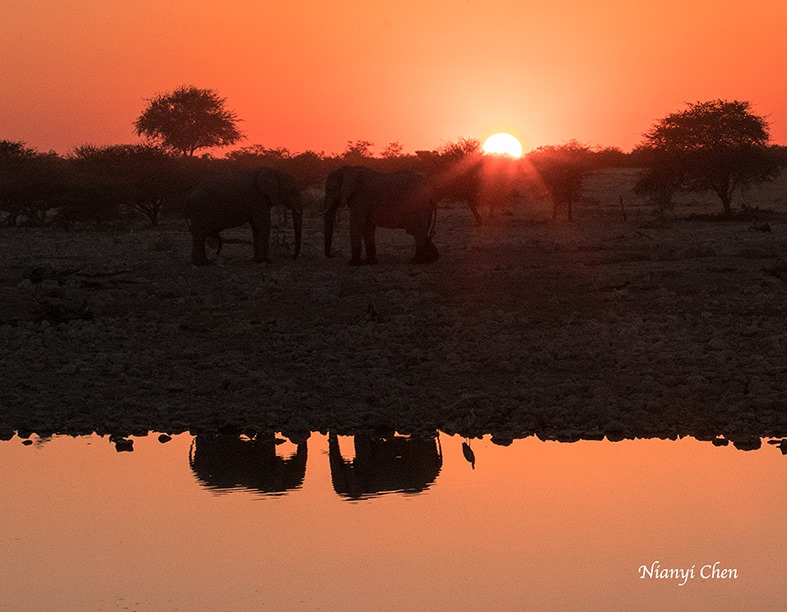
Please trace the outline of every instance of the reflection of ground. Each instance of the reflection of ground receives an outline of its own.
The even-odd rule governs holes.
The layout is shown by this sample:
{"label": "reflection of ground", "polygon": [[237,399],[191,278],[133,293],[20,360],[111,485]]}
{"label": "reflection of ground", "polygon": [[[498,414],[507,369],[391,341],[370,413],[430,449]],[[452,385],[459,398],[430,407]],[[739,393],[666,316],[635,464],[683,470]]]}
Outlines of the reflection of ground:
{"label": "reflection of ground", "polygon": [[[402,233],[379,231],[380,266],[355,269],[321,256],[319,219],[306,222],[303,259],[260,266],[251,263],[247,245],[226,245],[220,265],[198,269],[188,265],[189,238],[183,224],[134,232],[0,230],[0,246],[7,255],[0,271],[0,436],[15,431],[134,434],[148,431],[332,430],[341,433],[384,424],[406,433],[439,430],[471,436],[491,433],[502,441],[534,434],[546,439],[723,436],[740,442],[787,435],[787,369],[785,222],[779,215],[768,218],[770,232],[743,222],[686,221],[658,226],[631,212],[624,223],[609,209],[579,209],[574,225],[543,223],[520,208],[476,229],[468,211],[460,205],[441,210],[435,240],[444,255],[434,266],[410,266],[411,240]],[[346,224],[337,236],[346,249]]]}

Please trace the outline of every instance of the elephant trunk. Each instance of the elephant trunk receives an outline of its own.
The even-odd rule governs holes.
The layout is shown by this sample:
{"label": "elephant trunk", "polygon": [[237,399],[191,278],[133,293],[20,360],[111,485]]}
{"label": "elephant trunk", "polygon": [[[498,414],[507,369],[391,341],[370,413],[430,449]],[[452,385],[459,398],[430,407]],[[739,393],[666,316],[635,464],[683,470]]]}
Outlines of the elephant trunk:
{"label": "elephant trunk", "polygon": [[325,256],[329,258],[333,256],[331,252],[333,233],[337,212],[337,208],[330,208],[324,212],[324,248]]}

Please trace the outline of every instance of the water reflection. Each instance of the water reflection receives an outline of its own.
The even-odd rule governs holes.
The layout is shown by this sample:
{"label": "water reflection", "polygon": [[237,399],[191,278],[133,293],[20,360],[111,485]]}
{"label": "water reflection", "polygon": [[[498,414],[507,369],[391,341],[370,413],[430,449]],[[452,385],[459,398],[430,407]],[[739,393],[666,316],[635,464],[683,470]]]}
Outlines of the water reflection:
{"label": "water reflection", "polygon": [[[390,431],[373,433],[365,432],[348,435],[327,434],[327,441],[331,484],[334,492],[343,499],[358,500],[389,494],[415,495],[426,491],[434,485],[443,467],[443,452],[440,432],[424,435],[403,435]],[[222,493],[237,489],[268,495],[282,495],[302,487],[307,469],[307,441],[311,434],[275,434],[271,432],[258,432],[250,436],[243,434],[199,434],[192,441],[189,453],[189,464],[200,485],[214,492]],[[476,452],[472,449],[473,439],[465,436],[461,442],[461,456],[474,471],[476,467]],[[737,450],[750,451],[762,448],[762,441],[758,439],[748,444],[730,444]],[[782,454],[787,454],[787,440],[768,440],[767,446],[777,445]],[[488,440],[493,446],[510,447],[513,441],[492,437]],[[720,436],[704,441],[716,446],[726,446],[730,443]],[[475,442],[483,443],[483,436]]]}
{"label": "water reflection", "polygon": [[223,491],[240,488],[266,494],[282,494],[301,487],[305,476],[307,460],[307,439],[300,440],[292,456],[281,456],[276,450],[284,441],[272,432],[257,432],[252,438],[244,435],[218,434],[200,434],[195,437],[191,446],[189,459],[190,467],[201,484],[210,489]]}
{"label": "water reflection", "polygon": [[[0,532],[4,606],[12,610],[178,609],[255,610],[262,608],[353,610],[384,609],[489,610],[682,609],[782,609],[787,593],[784,550],[787,459],[769,442],[751,453],[694,439],[556,442],[531,438],[507,440],[459,435],[411,436],[389,433],[276,435],[264,432],[248,436],[178,434],[165,444],[154,435],[134,436],[134,452],[118,452],[106,436],[36,438],[25,447],[19,437],[0,443]],[[696,568],[695,577],[680,587],[681,580],[642,576],[641,568]],[[706,580],[701,570],[717,563],[738,573],[735,580]],[[475,469],[471,469],[463,445],[472,446]]]}
{"label": "water reflection", "polygon": [[405,436],[390,434],[375,435],[371,434],[357,434],[353,436],[354,459],[346,459],[342,452],[337,435],[331,433],[329,437],[329,453],[331,477],[334,490],[340,496],[357,499],[395,492],[410,494],[420,493],[430,487],[435,481],[442,467],[442,451],[438,434],[427,437]]}

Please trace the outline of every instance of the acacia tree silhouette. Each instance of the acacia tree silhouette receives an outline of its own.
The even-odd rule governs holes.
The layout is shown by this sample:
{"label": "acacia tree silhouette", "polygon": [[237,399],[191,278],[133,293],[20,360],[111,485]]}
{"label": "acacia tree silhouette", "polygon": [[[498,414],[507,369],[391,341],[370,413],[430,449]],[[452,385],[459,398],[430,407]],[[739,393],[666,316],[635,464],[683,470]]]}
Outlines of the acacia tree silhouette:
{"label": "acacia tree silhouette", "polygon": [[553,204],[553,220],[557,219],[558,211],[561,206],[566,207],[569,221],[573,220],[572,209],[572,204],[578,200],[582,190],[584,177],[591,169],[591,156],[592,152],[589,146],[575,140],[559,145],[553,145],[538,147],[526,157],[535,169],[537,182],[551,197]]}
{"label": "acacia tree silhouette", "polygon": [[386,159],[395,159],[403,156],[403,145],[397,141],[393,141],[388,144],[382,151],[381,156]]}
{"label": "acacia tree silhouette", "polygon": [[686,110],[668,115],[655,124],[637,150],[647,164],[647,168],[640,178],[637,187],[640,192],[667,193],[679,186],[682,190],[698,192],[713,191],[722,202],[725,216],[730,216],[733,194],[737,189],[775,178],[779,170],[778,161],[768,147],[769,138],[768,125],[764,118],[751,112],[749,102],[739,101],[713,100],[689,104]]}
{"label": "acacia tree silhouette", "polygon": [[354,141],[348,141],[344,152],[341,157],[349,163],[356,164],[361,164],[373,156],[372,151],[373,144],[371,141],[361,140]]}
{"label": "acacia tree silhouette", "polygon": [[70,157],[80,176],[82,192],[93,192],[93,197],[105,201],[118,201],[128,207],[145,215],[153,225],[157,225],[162,207],[189,183],[184,170],[171,153],[150,145],[136,144],[132,145],[112,145],[104,147],[85,145],[75,148]]}
{"label": "acacia tree silhouette", "polygon": [[416,151],[421,171],[429,177],[430,187],[439,199],[452,200],[463,200],[468,203],[477,225],[482,225],[482,218],[478,210],[482,199],[481,170],[483,159],[480,140],[472,138],[461,138],[444,144],[434,151]]}
{"label": "acacia tree silhouette", "polygon": [[239,119],[236,114],[225,107],[226,100],[220,97],[216,90],[198,88],[194,86],[182,86],[172,92],[159,95],[150,100],[148,106],[134,123],[137,134],[162,146],[167,149],[178,152],[185,156],[193,156],[198,149],[231,145],[244,137],[237,127]]}

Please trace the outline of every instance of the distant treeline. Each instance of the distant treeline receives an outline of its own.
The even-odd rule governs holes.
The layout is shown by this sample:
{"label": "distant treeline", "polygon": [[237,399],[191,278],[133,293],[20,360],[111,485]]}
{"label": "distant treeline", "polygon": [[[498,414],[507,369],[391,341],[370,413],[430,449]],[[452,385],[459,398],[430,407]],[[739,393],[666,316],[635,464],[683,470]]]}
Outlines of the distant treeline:
{"label": "distant treeline", "polygon": [[[240,168],[265,166],[285,171],[295,177],[302,187],[321,186],[329,172],[343,165],[362,165],[381,171],[411,170],[427,176],[447,167],[480,160],[480,142],[465,138],[435,150],[403,154],[395,144],[386,148],[383,156],[372,156],[370,143],[366,141],[350,142],[343,154],[329,155],[310,151],[295,153],[283,148],[268,148],[259,145],[247,146],[231,151],[221,158],[185,156],[148,144],[97,146],[80,146],[64,157],[53,152],[43,153],[14,141],[0,141],[0,221],[5,225],[69,225],[76,222],[88,222],[100,225],[117,219],[130,209],[143,214],[155,225],[163,217],[184,216],[183,197],[200,176]],[[589,152],[591,164],[596,168],[636,165],[635,158],[616,149],[605,149]],[[527,158],[509,163],[524,166]]]}
{"label": "distant treeline", "polygon": [[[479,140],[461,139],[433,150],[404,154],[397,143],[390,143],[379,157],[371,153],[372,144],[366,141],[349,142],[344,153],[332,155],[310,151],[297,153],[281,148],[269,148],[259,145],[246,146],[232,151],[220,158],[185,156],[148,144],[81,146],[64,156],[51,152],[40,152],[19,141],[0,140],[0,224],[7,226],[25,225],[30,226],[56,225],[66,227],[76,223],[108,224],[127,217],[130,210],[140,213],[155,225],[163,218],[185,217],[184,202],[189,189],[200,176],[240,168],[265,166],[282,170],[294,176],[303,188],[320,187],[329,173],[342,165],[363,165],[379,171],[410,170],[426,176],[449,177],[441,182],[446,199],[465,199],[479,189],[480,170],[491,168],[496,175],[516,176],[524,183],[540,171],[540,183],[558,204],[561,189],[570,184],[572,175],[579,178],[592,171],[604,168],[645,168],[648,164],[647,151],[624,152],[617,148],[593,148],[573,142],[556,147],[542,147],[517,160],[482,156]],[[771,146],[770,150],[781,166],[787,166],[787,146]],[[319,206],[319,190],[315,188],[312,205]]]}

